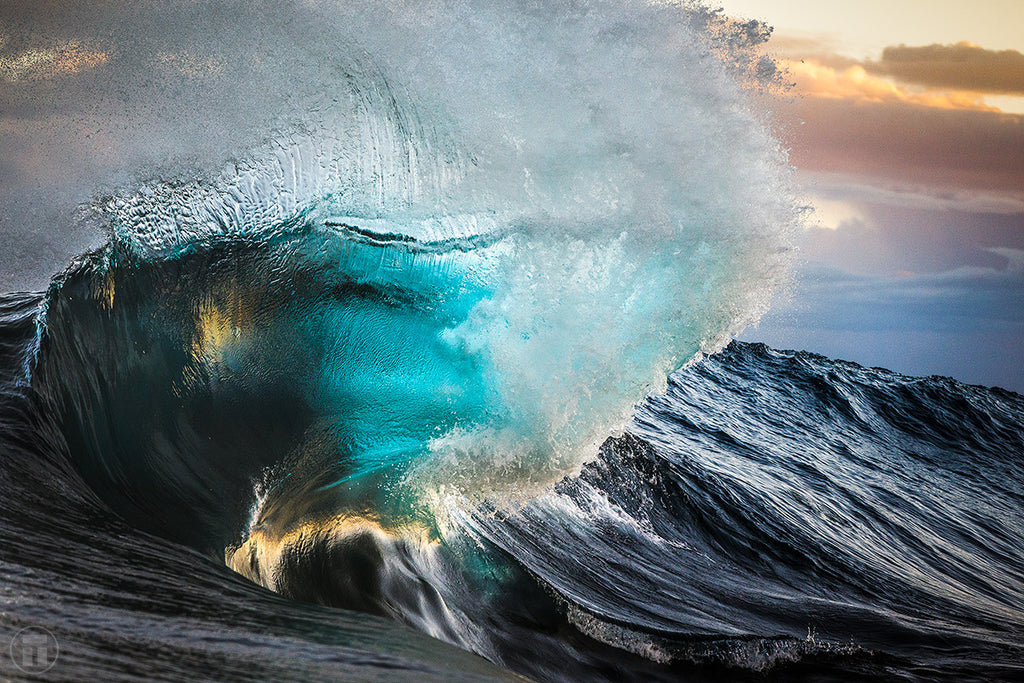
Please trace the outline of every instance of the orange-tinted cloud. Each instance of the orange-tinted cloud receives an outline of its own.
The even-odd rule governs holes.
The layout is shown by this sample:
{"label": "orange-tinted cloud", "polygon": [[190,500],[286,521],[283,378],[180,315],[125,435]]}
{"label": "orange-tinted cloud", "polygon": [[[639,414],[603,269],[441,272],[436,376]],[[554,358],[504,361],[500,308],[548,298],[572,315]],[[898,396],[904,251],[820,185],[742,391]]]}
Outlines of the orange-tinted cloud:
{"label": "orange-tinted cloud", "polygon": [[884,48],[881,61],[864,63],[864,67],[868,72],[891,77],[903,83],[924,86],[930,88],[942,88],[994,94],[1024,95],[1024,54],[1015,50],[993,51],[964,41],[953,45],[936,44],[918,47],[902,45]]}
{"label": "orange-tinted cloud", "polygon": [[863,65],[854,63],[843,66],[825,63],[816,59],[799,60],[780,60],[780,66],[786,69],[795,86],[797,93],[804,96],[872,102],[905,103],[951,109],[969,109],[994,110],[986,105],[978,94],[965,92],[918,93],[909,91],[886,78],[869,73]]}
{"label": "orange-tinted cloud", "polygon": [[[858,61],[827,53],[827,45],[805,40],[783,45],[789,58],[779,60],[794,86],[795,101],[779,104],[780,118],[790,120],[785,132],[792,162],[799,170],[836,177],[857,178],[855,182],[933,196],[956,204],[965,197],[984,195],[984,206],[996,202],[1017,207],[1024,196],[1024,116],[1004,113],[986,103],[984,94],[995,87],[996,80],[975,80],[973,89],[953,87],[970,80],[966,70],[959,82],[941,75],[955,74],[954,62],[961,58],[1000,64],[1004,80],[1019,53],[990,52],[970,45],[890,48],[881,62]],[[935,70],[911,83],[881,70],[880,64],[904,64],[907,75],[929,60]]]}

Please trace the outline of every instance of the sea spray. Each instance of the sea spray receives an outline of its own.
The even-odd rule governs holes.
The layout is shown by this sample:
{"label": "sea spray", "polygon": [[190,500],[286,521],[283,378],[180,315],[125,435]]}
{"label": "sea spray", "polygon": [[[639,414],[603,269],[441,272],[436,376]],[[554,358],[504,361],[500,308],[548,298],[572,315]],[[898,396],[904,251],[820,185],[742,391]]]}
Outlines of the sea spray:
{"label": "sea spray", "polygon": [[[353,268],[352,279],[436,300],[422,309],[415,342],[448,358],[407,360],[421,366],[406,392],[435,395],[440,410],[450,367],[474,368],[455,382],[476,406],[450,409],[419,434],[402,448],[425,492],[444,482],[472,495],[537,490],[591,458],[599,442],[625,424],[634,404],[698,351],[712,352],[764,311],[771,291],[784,279],[793,228],[799,221],[783,153],[749,98],[749,90],[776,86],[778,74],[755,49],[768,33],[760,23],[736,23],[695,3],[591,2],[481,6],[470,3],[413,2],[397,7],[358,2],[311,4],[321,26],[303,52],[334,67],[316,75],[321,91],[284,109],[269,142],[196,182],[151,182],[96,204],[113,227],[117,248],[139,260],[168,259],[223,240],[254,240],[300,251],[321,267]],[[369,324],[341,335],[306,329],[332,340],[310,400],[341,414],[355,375],[345,356],[365,342],[390,349],[386,331]],[[354,235],[374,254],[361,266],[341,255]],[[354,434],[379,431],[380,421],[340,418]],[[456,245],[444,254],[424,252],[427,245]],[[327,35],[348,50],[333,51],[322,41]],[[368,458],[387,468],[387,450]],[[331,324],[315,314],[305,327]]]}

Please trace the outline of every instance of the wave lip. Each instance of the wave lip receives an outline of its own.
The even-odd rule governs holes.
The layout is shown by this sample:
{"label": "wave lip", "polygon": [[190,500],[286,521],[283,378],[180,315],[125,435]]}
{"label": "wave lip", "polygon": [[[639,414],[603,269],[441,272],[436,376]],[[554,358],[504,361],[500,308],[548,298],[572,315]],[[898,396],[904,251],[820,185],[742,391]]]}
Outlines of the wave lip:
{"label": "wave lip", "polygon": [[[422,1],[390,9],[366,2],[302,9],[316,14],[300,53],[322,50],[307,81],[296,83],[289,73],[266,74],[291,87],[302,112],[287,111],[261,144],[187,182],[164,179],[115,193],[94,206],[98,217],[110,225],[114,252],[133,262],[170,262],[230,241],[297,249],[318,264],[324,257],[368,284],[449,300],[444,288],[459,291],[437,333],[454,354],[475,359],[487,419],[459,419],[432,439],[433,461],[444,460],[441,470],[467,472],[463,490],[488,487],[471,463],[496,457],[517,473],[521,488],[538,490],[593,456],[603,439],[625,426],[634,405],[698,352],[713,352],[765,310],[771,292],[786,279],[793,232],[800,219],[784,154],[749,91],[778,86],[778,75],[757,49],[768,33],[760,23],[736,23],[696,3],[582,2],[548,8],[518,1],[497,7]],[[268,33],[289,40],[292,28]],[[252,21],[273,21],[273,11]]]}

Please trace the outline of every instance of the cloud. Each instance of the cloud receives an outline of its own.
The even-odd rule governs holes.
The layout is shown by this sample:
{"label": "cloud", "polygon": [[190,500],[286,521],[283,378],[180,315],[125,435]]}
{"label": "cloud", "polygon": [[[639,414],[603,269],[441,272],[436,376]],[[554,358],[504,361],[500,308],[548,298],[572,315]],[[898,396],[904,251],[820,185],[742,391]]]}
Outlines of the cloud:
{"label": "cloud", "polygon": [[979,93],[1024,95],[1024,54],[1015,50],[988,50],[968,42],[964,41],[953,45],[934,44],[918,47],[902,45],[884,48],[881,61],[866,61],[863,66],[867,72],[891,77],[903,83],[917,85],[935,89],[949,89]]}
{"label": "cloud", "polygon": [[[864,332],[998,333],[1007,329],[1024,330],[1024,282],[1019,271],[990,268],[964,268],[933,274],[886,277],[851,274],[842,270],[813,266],[800,273],[798,286],[801,305],[790,309],[785,317],[790,325],[839,335]],[[761,325],[776,326],[783,311],[778,310],[776,320],[766,319]],[[955,360],[944,373],[949,374],[956,365]]]}
{"label": "cloud", "polygon": [[804,349],[870,366],[881,366],[912,375],[943,375],[978,384],[1002,386],[1019,392],[1024,391],[1024,348],[1019,344],[1024,331],[1024,280],[1018,267],[961,267],[934,274],[885,276],[852,274],[843,270],[812,264],[799,274],[791,305],[777,306],[755,328],[747,329],[741,337],[780,348]]}
{"label": "cloud", "polygon": [[[858,68],[848,75],[855,82],[867,82],[884,91],[884,83],[904,94],[910,94],[901,86],[913,86],[919,90],[998,95],[1024,95],[1024,54],[1016,50],[990,50],[966,41],[953,44],[934,44],[923,46],[896,45],[884,48],[880,59],[858,59],[835,53],[839,43],[824,36],[776,35],[771,39],[770,48],[780,61],[789,66],[794,76],[806,80],[810,70],[829,69],[836,73],[831,78],[842,78],[850,69]],[[875,80],[867,80],[864,75],[871,76]]]}
{"label": "cloud", "polygon": [[1005,269],[1013,260],[1014,250],[1024,250],[1024,212],[1016,214],[982,214],[951,210],[920,209],[913,207],[863,203],[852,203],[858,214],[852,219],[842,222],[834,229],[809,229],[801,248],[802,257],[813,262],[827,264],[855,273],[894,276],[900,273],[934,273],[974,267]]}
{"label": "cloud", "polygon": [[786,70],[798,93],[804,96],[874,102],[895,102],[949,109],[971,109],[999,111],[986,105],[979,94],[965,92],[917,93],[909,92],[888,79],[869,73],[865,66],[857,63],[843,65],[840,59],[839,64],[807,59],[801,60],[780,60],[780,66]]}
{"label": "cloud", "polygon": [[1007,247],[991,247],[986,250],[1007,260],[1007,266],[1006,270],[1020,275],[1024,275],[1024,249],[1020,249]]}
{"label": "cloud", "polygon": [[912,190],[916,186],[930,188],[925,194],[979,192],[1010,197],[1014,202],[1024,196],[1024,116],[973,109],[941,108],[903,100],[854,100],[824,97],[805,97],[780,107],[791,120],[782,133],[790,146],[790,162],[803,171],[843,174],[871,179],[872,185],[897,183]]}
{"label": "cloud", "polygon": [[[982,92],[963,90],[939,91],[916,88],[880,71],[879,64],[930,57],[934,63],[951,63],[959,54],[997,56],[1007,65],[1017,59],[1007,52],[987,51],[971,45],[890,48],[882,62],[859,61],[827,52],[831,48],[827,39],[785,39],[772,45],[787,57],[779,61],[793,86],[794,99],[780,98],[776,111],[783,139],[789,145],[790,159],[804,181],[811,183],[810,193],[834,202],[855,201],[940,210],[946,209],[983,213],[1020,214],[1024,200],[1024,115],[1004,113],[986,103]],[[819,220],[835,228],[846,214],[857,213],[848,206],[836,204],[826,207]]]}
{"label": "cloud", "polygon": [[1000,214],[1005,215],[1024,214],[1024,193],[1017,195],[1002,192],[989,192],[966,189],[947,189],[916,185],[895,179],[867,178],[839,173],[804,171],[798,174],[802,184],[807,190],[823,227],[836,228],[844,221],[860,216],[859,209],[851,208],[859,204],[869,204],[937,211],[954,211],[977,214]]}
{"label": "cloud", "polygon": [[823,196],[819,192],[810,197],[814,212],[810,220],[810,227],[831,230],[836,230],[846,224],[863,222],[863,217],[859,208],[854,202],[850,202],[846,198],[832,199]]}

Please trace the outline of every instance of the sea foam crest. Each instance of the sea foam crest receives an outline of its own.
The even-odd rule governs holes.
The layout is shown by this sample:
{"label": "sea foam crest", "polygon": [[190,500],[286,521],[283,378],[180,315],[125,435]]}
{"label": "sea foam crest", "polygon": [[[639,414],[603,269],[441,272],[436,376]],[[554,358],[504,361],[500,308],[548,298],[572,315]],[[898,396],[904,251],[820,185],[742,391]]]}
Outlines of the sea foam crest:
{"label": "sea foam crest", "polygon": [[770,294],[785,277],[793,229],[799,221],[784,152],[771,134],[751,92],[775,84],[775,68],[755,51],[767,34],[762,24],[734,22],[695,3],[585,0],[549,5],[526,2],[494,4],[426,0],[392,5],[364,2],[310,4],[317,26],[303,47],[308,59],[328,64],[306,83],[281,83],[296,92],[266,144],[197,182],[148,184],[103,203],[119,241],[143,258],[164,258],[206,241],[227,238],[268,239],[286,229],[385,236],[386,249],[408,249],[411,241],[464,245],[487,233],[504,246],[487,252],[485,292],[465,317],[436,332],[448,345],[478,359],[486,383],[502,407],[493,424],[449,431],[431,441],[443,470],[473,472],[497,450],[509,455],[507,472],[540,484],[571,469],[629,417],[634,404],[698,351],[714,351],[765,310]]}

